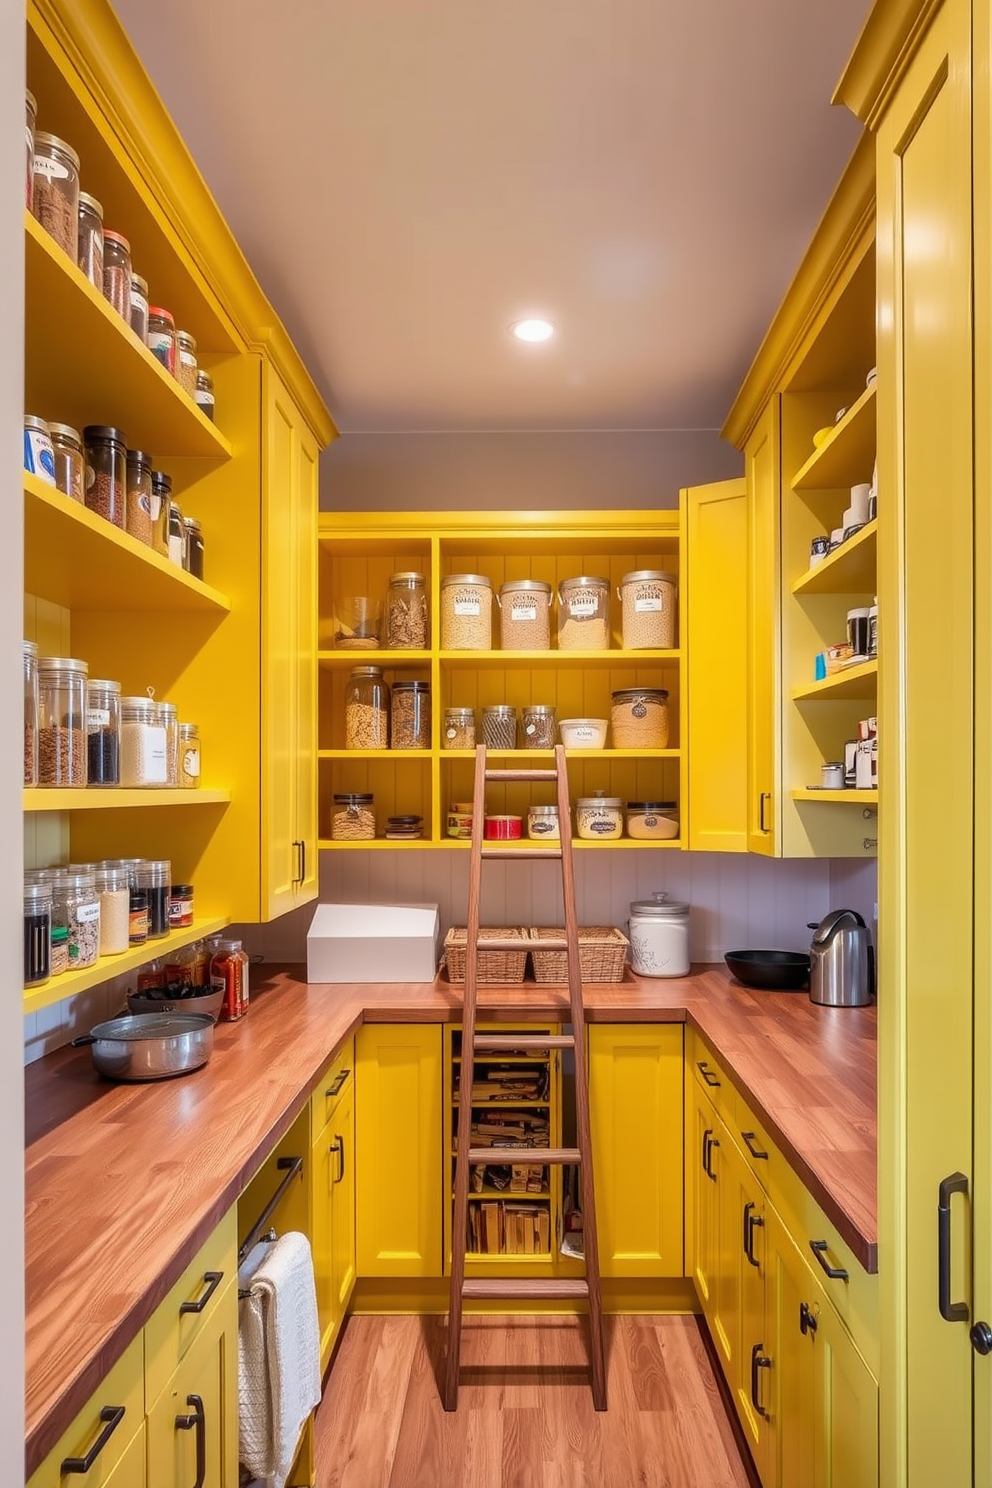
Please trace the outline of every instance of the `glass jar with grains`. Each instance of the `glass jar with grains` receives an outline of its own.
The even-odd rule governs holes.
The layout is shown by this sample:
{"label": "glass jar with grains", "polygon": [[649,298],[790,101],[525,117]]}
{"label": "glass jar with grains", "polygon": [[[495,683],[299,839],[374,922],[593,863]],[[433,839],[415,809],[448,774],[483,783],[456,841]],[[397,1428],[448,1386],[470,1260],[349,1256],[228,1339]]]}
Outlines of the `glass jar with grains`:
{"label": "glass jar with grains", "polygon": [[170,860],[146,860],[137,866],[135,876],[138,888],[146,893],[148,902],[148,939],[164,938],[169,932],[169,907],[172,877]]}
{"label": "glass jar with grains", "polygon": [[39,692],[39,761],[38,784],[43,786],[84,788],[87,783],[86,708],[86,686],[89,665],[84,661],[72,658],[44,657],[38,660]]}
{"label": "glass jar with grains", "polygon": [[430,684],[423,681],[395,681],[392,688],[391,713],[391,748],[398,750],[405,749],[429,749],[431,741],[431,705]]}
{"label": "glass jar with grains", "polygon": [[121,721],[120,684],[116,681],[101,679],[89,679],[86,688],[87,767],[89,787],[117,787],[120,782],[120,731]]}
{"label": "glass jar with grains", "polygon": [[111,426],[90,425],[83,429],[86,460],[85,483],[85,503],[88,508],[123,530],[126,524],[126,441],[123,431]]}
{"label": "glass jar with grains", "polygon": [[335,841],[354,841],[375,839],[375,827],[374,796],[370,793],[335,793],[333,797],[333,808],[331,820],[331,838]]}
{"label": "glass jar with grains", "polygon": [[176,339],[174,318],[169,310],[159,306],[149,306],[146,342],[147,346],[170,374],[175,375]]}
{"label": "glass jar with grains", "polygon": [[664,689],[619,689],[611,693],[611,720],[613,747],[621,749],[656,748],[668,748],[669,729],[668,692]]}
{"label": "glass jar with grains", "polygon": [[470,708],[455,707],[445,709],[441,743],[444,749],[474,749],[476,745],[476,734],[475,711]]}
{"label": "glass jar with grains", "polygon": [[104,236],[103,295],[126,323],[130,324],[130,309],[132,273],[130,243],[122,234],[105,229]]}
{"label": "glass jar with grains", "polygon": [[176,344],[175,365],[175,374],[177,382],[192,399],[195,395],[198,369],[195,339],[188,331],[177,329],[175,335]]}
{"label": "glass jar with grains", "polygon": [[95,873],[95,885],[100,901],[100,928],[99,951],[100,956],[121,954],[129,948],[130,893],[127,870],[121,867],[99,866]]}
{"label": "glass jar with grains", "polygon": [[501,646],[502,650],[550,650],[550,620],[552,600],[552,585],[536,580],[523,579],[503,584],[499,592]]}
{"label": "glass jar with grains", "polygon": [[675,627],[676,577],[674,573],[658,570],[639,570],[624,574],[618,593],[622,606],[622,644],[625,649],[672,648],[675,643]]}
{"label": "glass jar with grains", "polygon": [[393,574],[389,581],[386,604],[386,645],[388,649],[426,649],[429,644],[429,612],[424,574],[414,571],[401,571]]}
{"label": "glass jar with grains", "polygon": [[605,796],[603,792],[597,792],[591,797],[576,800],[576,824],[578,836],[585,840],[611,840],[621,838],[623,829],[622,799]]}
{"label": "glass jar with grains", "polygon": [[560,650],[606,650],[610,646],[609,616],[610,585],[607,579],[591,576],[579,576],[561,581],[559,589],[558,642]]}
{"label": "glass jar with grains", "polygon": [[167,741],[165,723],[160,719],[158,705],[147,696],[138,695],[121,697],[121,741],[120,784],[127,788],[161,788],[167,784]]}
{"label": "glass jar with grains", "polygon": [[201,412],[210,420],[214,422],[215,414],[215,399],[213,379],[209,373],[202,369],[198,369],[194,394],[194,399]]}
{"label": "glass jar with grains", "polygon": [[345,748],[359,750],[386,749],[389,745],[389,725],[390,689],[383,677],[382,669],[374,666],[354,667],[345,685]]}
{"label": "glass jar with grains", "polygon": [[100,899],[96,889],[94,873],[65,871],[60,873],[53,886],[53,913],[68,930],[68,963],[70,971],[95,965],[99,954],[100,928]]}
{"label": "glass jar with grains", "polygon": [[152,511],[152,458],[149,453],[139,450],[126,450],[126,531],[140,542],[151,545],[153,532]]}
{"label": "glass jar with grains", "polygon": [[81,435],[74,427],[58,423],[49,423],[49,429],[52,445],[56,484],[57,488],[72,499],[82,503],[84,499],[84,459]]}
{"label": "glass jar with grains", "polygon": [[39,701],[38,666],[38,646],[33,642],[25,640],[23,644],[24,706],[24,786],[36,786],[38,782],[38,723]]}
{"label": "glass jar with grains", "polygon": [[79,156],[73,148],[53,134],[35,130],[33,166],[32,211],[42,227],[75,263],[77,254],[79,175]]}
{"label": "glass jar with grains", "polygon": [[492,643],[492,586],[488,578],[480,574],[450,574],[441,580],[441,647],[445,650],[490,650]]}
{"label": "glass jar with grains", "polygon": [[104,245],[103,210],[101,203],[88,193],[80,192],[78,202],[77,245],[77,264],[90,283],[102,293],[103,289]]}
{"label": "glass jar with grains", "polygon": [[528,705],[522,711],[521,729],[522,735],[522,746],[526,749],[553,749],[556,743],[557,733],[556,712],[554,706],[538,705]]}
{"label": "glass jar with grains", "polygon": [[148,301],[148,282],[132,270],[130,293],[130,309],[129,316],[131,328],[143,344],[147,344],[149,306]]}

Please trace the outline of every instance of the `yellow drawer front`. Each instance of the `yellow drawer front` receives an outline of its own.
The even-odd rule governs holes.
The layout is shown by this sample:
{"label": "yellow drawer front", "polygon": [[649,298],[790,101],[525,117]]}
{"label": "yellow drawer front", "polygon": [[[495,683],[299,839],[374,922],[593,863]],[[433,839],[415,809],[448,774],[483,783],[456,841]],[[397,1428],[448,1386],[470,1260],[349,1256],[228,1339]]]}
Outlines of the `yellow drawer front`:
{"label": "yellow drawer front", "polygon": [[329,1063],[312,1093],[310,1105],[311,1117],[311,1142],[315,1142],[322,1132],[346,1086],[348,1078],[354,1071],[354,1039],[348,1041]]}
{"label": "yellow drawer front", "polygon": [[731,1129],[735,1129],[736,1117],[736,1092],[733,1084],[718,1060],[701,1037],[695,1031],[687,1029],[686,1050],[694,1078],[705,1091],[712,1104]]}
{"label": "yellow drawer front", "polygon": [[237,1230],[236,1211],[232,1208],[222,1220],[147,1323],[145,1330],[145,1365],[147,1396],[149,1402],[155,1401],[195,1340],[212,1318],[220,1298],[237,1271]]}
{"label": "yellow drawer front", "polygon": [[[137,1467],[131,1447],[137,1437],[143,1441],[142,1431],[144,1415],[143,1336],[139,1333],[29,1481],[28,1488],[70,1488],[74,1484],[83,1484],[88,1488],[136,1488],[144,1482],[143,1451],[139,1453]],[[103,1442],[86,1473],[61,1470],[68,1459],[84,1459],[93,1453],[102,1436]],[[129,1461],[132,1470],[124,1470]]]}

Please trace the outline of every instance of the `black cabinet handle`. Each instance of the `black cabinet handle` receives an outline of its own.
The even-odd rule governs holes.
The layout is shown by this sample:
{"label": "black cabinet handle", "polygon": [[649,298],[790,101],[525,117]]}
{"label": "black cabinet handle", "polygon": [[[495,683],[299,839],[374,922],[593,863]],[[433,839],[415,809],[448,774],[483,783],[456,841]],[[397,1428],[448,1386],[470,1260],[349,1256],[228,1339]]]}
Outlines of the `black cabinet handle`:
{"label": "black cabinet handle", "polygon": [[338,1094],[351,1072],[350,1069],[342,1069],[336,1076],[330,1087],[325,1092],[325,1097],[330,1098]]}
{"label": "black cabinet handle", "polygon": [[762,1406],[758,1397],[759,1393],[759,1370],[771,1367],[772,1360],[763,1354],[763,1343],[753,1345],[751,1352],[751,1396],[752,1404],[759,1415],[765,1419],[769,1419],[768,1413]]}
{"label": "black cabinet handle", "polygon": [[968,1178],[958,1171],[941,1181],[939,1187],[938,1216],[938,1303],[942,1318],[949,1322],[967,1322],[969,1318],[969,1308],[966,1302],[952,1303],[950,1299],[951,1279],[951,1196],[956,1193],[968,1194]]}
{"label": "black cabinet handle", "polygon": [[63,1459],[60,1469],[60,1474],[84,1474],[89,1472],[97,1458],[124,1417],[126,1408],[122,1406],[106,1406],[101,1409],[99,1420],[104,1426],[87,1455],[81,1458],[73,1457]]}
{"label": "black cabinet handle", "polygon": [[340,1183],[343,1179],[345,1171],[345,1157],[344,1142],[341,1136],[336,1134],[335,1138],[330,1147],[330,1153],[338,1153],[339,1163],[338,1177],[333,1180],[335,1184]]}
{"label": "black cabinet handle", "polygon": [[707,1177],[713,1181],[717,1181],[717,1175],[711,1170],[710,1159],[713,1148],[721,1146],[719,1142],[712,1137],[712,1129],[707,1129],[703,1136],[703,1146],[702,1165]]}
{"label": "black cabinet handle", "polygon": [[753,1237],[754,1229],[763,1226],[764,1222],[762,1217],[756,1214],[756,1205],[752,1202],[747,1202],[743,1210],[743,1250],[748,1262],[754,1267],[760,1270],[760,1263],[755,1257],[753,1251]]}
{"label": "black cabinet handle", "polygon": [[706,1085],[712,1088],[719,1087],[721,1083],[719,1079],[709,1070],[707,1062],[703,1061],[697,1061],[697,1066]]}
{"label": "black cabinet handle", "polygon": [[742,1137],[749,1152],[755,1159],[769,1159],[769,1153],[759,1148],[755,1144],[755,1133],[751,1131],[742,1132]]}
{"label": "black cabinet handle", "polygon": [[979,1321],[974,1324],[970,1331],[970,1339],[975,1352],[983,1356],[989,1355],[992,1351],[992,1328],[987,1322]]}
{"label": "black cabinet handle", "polygon": [[184,1302],[180,1304],[179,1311],[180,1315],[189,1314],[198,1314],[202,1312],[217,1289],[224,1276],[224,1271],[209,1271],[204,1274],[203,1281],[208,1284],[199,1299],[195,1302]]}
{"label": "black cabinet handle", "polygon": [[799,1322],[800,1332],[805,1336],[810,1334],[815,1335],[818,1325],[817,1318],[805,1302],[801,1302],[799,1309]]}
{"label": "black cabinet handle", "polygon": [[764,833],[769,831],[765,821],[765,803],[771,801],[771,792],[761,792],[759,795],[759,830]]}
{"label": "black cabinet handle", "polygon": [[306,839],[300,841],[301,857],[301,866],[300,881],[302,885],[306,880]]}
{"label": "black cabinet handle", "polygon": [[192,1413],[187,1415],[176,1415],[175,1426],[177,1430],[195,1430],[196,1476],[193,1488],[203,1488],[206,1475],[206,1429],[205,1416],[202,1398],[195,1394],[189,1394],[185,1402],[192,1408]]}
{"label": "black cabinet handle", "polygon": [[838,1279],[849,1282],[849,1274],[846,1269],[832,1266],[825,1256],[828,1249],[828,1242],[824,1240],[810,1241],[810,1247],[822,1269],[830,1279]]}

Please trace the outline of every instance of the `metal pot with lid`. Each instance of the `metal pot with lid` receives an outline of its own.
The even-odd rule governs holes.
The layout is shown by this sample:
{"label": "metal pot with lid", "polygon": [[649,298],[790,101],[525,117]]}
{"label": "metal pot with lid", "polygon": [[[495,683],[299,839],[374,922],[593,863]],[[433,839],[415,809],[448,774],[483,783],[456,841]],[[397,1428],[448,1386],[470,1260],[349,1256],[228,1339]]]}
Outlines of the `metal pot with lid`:
{"label": "metal pot with lid", "polygon": [[686,903],[670,900],[665,891],[655,891],[650,899],[631,901],[628,928],[631,950],[631,965],[635,974],[653,977],[688,975],[690,968],[688,934],[690,906]]}

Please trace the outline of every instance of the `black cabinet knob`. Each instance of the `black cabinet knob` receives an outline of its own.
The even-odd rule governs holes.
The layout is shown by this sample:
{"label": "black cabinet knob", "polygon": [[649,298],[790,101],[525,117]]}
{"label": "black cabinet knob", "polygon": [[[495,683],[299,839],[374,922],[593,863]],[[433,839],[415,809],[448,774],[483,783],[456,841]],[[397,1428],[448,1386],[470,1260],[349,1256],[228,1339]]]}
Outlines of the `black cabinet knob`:
{"label": "black cabinet knob", "polygon": [[970,1330],[970,1337],[973,1347],[977,1353],[984,1356],[992,1353],[992,1326],[983,1321],[977,1321]]}

